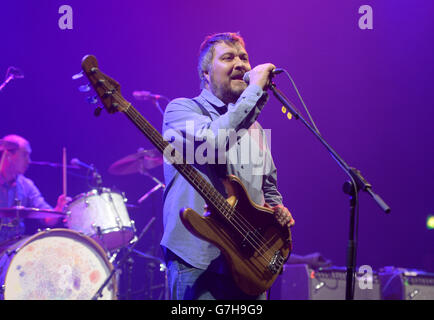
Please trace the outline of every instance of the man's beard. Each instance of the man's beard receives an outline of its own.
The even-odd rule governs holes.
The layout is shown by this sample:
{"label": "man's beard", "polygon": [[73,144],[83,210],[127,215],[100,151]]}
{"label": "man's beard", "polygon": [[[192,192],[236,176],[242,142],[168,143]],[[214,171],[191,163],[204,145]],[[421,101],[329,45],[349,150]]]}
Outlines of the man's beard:
{"label": "man's beard", "polygon": [[242,93],[245,89],[246,88],[232,89],[229,84],[229,87],[220,87],[215,83],[211,81],[211,89],[214,94],[223,102],[226,104],[233,103],[235,103],[239,98]]}

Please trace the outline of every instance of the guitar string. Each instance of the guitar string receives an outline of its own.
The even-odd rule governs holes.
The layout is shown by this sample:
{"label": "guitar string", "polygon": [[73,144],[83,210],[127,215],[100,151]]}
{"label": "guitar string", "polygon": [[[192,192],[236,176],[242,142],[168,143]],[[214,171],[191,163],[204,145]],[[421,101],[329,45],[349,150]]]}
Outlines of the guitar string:
{"label": "guitar string", "polygon": [[[224,210],[226,218],[228,218],[229,223],[234,226],[241,235],[244,236],[243,231],[246,235],[245,238],[256,251],[264,258],[267,263],[271,262],[272,257],[271,257],[264,253],[267,249],[267,244],[257,237],[256,232],[250,224],[251,229],[246,223],[251,224],[243,218],[237,210],[233,210],[230,206],[231,211],[238,213],[235,216],[231,214],[232,219],[227,216],[231,213],[225,208],[219,208]],[[144,126],[149,127],[149,125],[142,118],[141,114],[129,107],[127,111],[131,109],[131,112],[129,112],[129,116],[134,117],[134,119],[137,123],[140,119],[142,129]],[[186,173],[191,175],[193,172],[196,173],[194,169],[190,166],[185,166],[182,170],[187,170],[191,171]],[[153,141],[163,150],[163,146],[157,141]],[[225,205],[229,205],[223,197],[223,201],[219,201]],[[248,238],[248,234],[256,236],[256,240],[250,235],[250,242]],[[234,221],[238,223],[235,226],[232,222]],[[241,217],[244,221],[237,219]],[[137,115],[133,115],[132,113],[133,111]],[[242,232],[236,227],[241,228]],[[195,182],[194,177],[192,182]],[[218,206],[214,205],[215,206],[218,208]],[[153,128],[149,128],[152,130]]]}
{"label": "guitar string", "polygon": [[[255,235],[256,233],[251,229],[243,223],[243,221],[237,222],[238,226],[242,229],[242,233],[238,228],[237,225],[231,221],[236,219],[231,219],[229,218],[225,215],[229,222],[243,237],[243,232],[246,233],[246,237],[245,238],[248,243],[255,249],[255,251],[259,253],[268,264],[271,263],[270,257],[266,257],[264,256],[264,252],[262,252],[261,247],[267,246],[267,244],[262,241],[259,239],[250,239],[254,242],[259,241],[259,248],[255,247],[258,243],[251,243],[247,236],[248,236],[249,232],[247,232],[242,228],[247,228],[247,230],[250,230],[251,234]],[[137,123],[137,116],[139,116],[138,119],[141,120],[142,117],[144,121],[140,121],[144,123],[142,123],[140,129],[142,129],[145,127],[143,125],[149,126],[150,125],[146,123],[146,120],[141,116],[142,115],[133,109],[135,108],[129,108],[133,106],[130,103],[126,111],[129,116],[132,116],[131,112],[127,112],[131,109],[134,113],[134,110],[136,114],[135,119]],[[105,82],[104,81],[103,85],[106,89],[110,90],[113,96],[113,92],[119,99],[118,90],[108,89],[105,84]],[[163,146],[159,145],[159,142],[155,140],[152,133],[152,138],[154,138],[154,143],[155,143],[162,148]],[[236,217],[240,217],[244,219],[245,220],[241,215],[240,216],[237,210],[231,210],[236,212],[237,212],[237,213]],[[223,203],[227,203],[225,199]],[[230,213],[226,210],[225,208],[226,213]],[[249,224],[248,221],[245,221]],[[244,224],[244,226],[240,225]],[[153,127],[150,128],[153,129]]]}
{"label": "guitar string", "polygon": [[[225,217],[230,221],[235,221],[239,225],[245,229],[242,230],[246,233],[245,237],[250,239],[256,242],[255,244],[261,248],[254,248],[261,253],[264,251],[260,249],[266,246],[266,239],[259,233],[260,237],[258,237],[256,230],[237,210],[228,203],[224,197],[219,193],[215,190],[211,190],[212,195],[220,200],[216,202],[218,203],[213,205],[217,207],[217,208],[224,212]],[[268,259],[270,257],[265,257]],[[268,250],[267,248],[264,250]]]}
{"label": "guitar string", "polygon": [[[263,247],[268,245],[259,239],[255,239],[251,236],[248,240],[248,234],[256,235],[256,233],[242,222],[235,219],[229,219],[228,221],[243,237],[246,233],[246,240],[265,261],[265,262],[270,265],[272,257],[268,256],[264,251]],[[133,108],[128,108],[127,113],[129,116],[134,118],[135,122],[141,122],[139,127],[143,130],[146,130],[144,126],[149,127],[147,131],[155,129],[147,123],[145,119]],[[196,173],[194,169],[190,166],[186,166],[181,170],[190,170],[190,177],[192,172]],[[154,138],[154,142],[162,151],[164,146],[161,145],[160,142],[155,140],[153,134],[150,135]],[[225,199],[220,203],[227,203]],[[228,219],[227,212],[225,208],[226,213],[225,215]],[[162,136],[158,133],[157,137]],[[233,220],[235,220],[236,224],[233,223]],[[135,115],[131,113],[134,111]],[[240,217],[238,214],[236,218]],[[246,227],[248,231],[246,231]]]}
{"label": "guitar string", "polygon": [[[246,225],[242,226],[238,221],[235,225],[229,218],[229,223],[244,237],[243,231],[246,235],[246,240],[265,261],[267,265],[271,263],[271,259],[268,255],[264,254],[263,250],[260,249],[267,245],[259,239],[254,239],[250,237],[252,239],[248,239],[248,234],[253,234],[245,231]],[[128,108],[126,113],[135,120],[134,122],[138,123],[141,130],[146,130],[146,127],[150,126],[143,117],[133,108]],[[164,146],[161,146],[159,141],[156,139],[152,133],[150,138],[154,140],[153,142],[159,146],[162,151]],[[255,236],[255,232],[247,226],[247,230],[250,230]],[[155,131],[152,126],[151,127],[151,133]],[[115,89],[114,94],[119,95]],[[259,240],[259,248],[257,247],[258,243],[256,242]],[[130,103],[128,107],[133,107]],[[158,138],[162,135],[158,134],[157,137]],[[182,168],[192,168],[187,166]],[[224,200],[225,201],[221,203],[228,203]],[[131,113],[134,111],[135,115]],[[140,124],[139,125],[138,120],[140,120]],[[226,213],[225,216],[228,218]],[[235,218],[231,220],[236,220]],[[148,129],[147,131],[149,131],[149,127]],[[163,142],[164,144],[164,139]]]}

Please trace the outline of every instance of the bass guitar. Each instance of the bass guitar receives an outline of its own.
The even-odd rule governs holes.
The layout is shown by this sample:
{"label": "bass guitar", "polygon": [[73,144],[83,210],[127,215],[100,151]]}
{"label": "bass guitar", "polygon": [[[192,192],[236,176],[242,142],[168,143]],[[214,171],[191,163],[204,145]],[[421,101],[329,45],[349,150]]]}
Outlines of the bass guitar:
{"label": "bass guitar", "polygon": [[[223,182],[229,198],[225,198],[191,165],[184,161],[183,156],[168,142],[161,135],[121,94],[119,83],[99,70],[97,59],[92,55],[86,55],[82,61],[82,69],[108,113],[123,112],[132,122],[166,158],[170,158],[171,163],[177,170],[195,189],[203,198],[207,205],[206,213],[202,215],[189,208],[180,211],[180,218],[187,229],[198,237],[212,243],[218,247],[226,258],[235,282],[242,291],[250,295],[257,295],[269,289],[281,271],[292,250],[292,244],[291,233],[288,227],[282,227],[273,216],[273,211],[269,208],[257,205],[251,200],[243,184],[236,176],[231,175]],[[97,109],[98,113],[103,109]]]}

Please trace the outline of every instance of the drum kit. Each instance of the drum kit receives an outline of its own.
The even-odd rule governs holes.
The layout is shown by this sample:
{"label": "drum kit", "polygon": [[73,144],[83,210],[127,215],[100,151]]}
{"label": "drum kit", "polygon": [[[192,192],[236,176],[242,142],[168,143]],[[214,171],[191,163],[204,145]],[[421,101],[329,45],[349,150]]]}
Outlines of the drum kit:
{"label": "drum kit", "polygon": [[[134,222],[129,216],[126,197],[123,193],[99,186],[87,192],[79,194],[68,203],[63,212],[18,206],[10,208],[0,208],[0,218],[19,219],[33,219],[62,218],[66,228],[46,229],[33,235],[12,239],[0,244],[0,298],[17,300],[22,299],[81,299],[119,299],[119,274],[132,252],[142,257],[157,262],[164,273],[164,298],[168,299],[167,275],[164,262],[157,257],[143,253],[134,248],[156,218],[152,218],[138,236]],[[114,175],[124,175],[138,173],[151,178],[158,184],[137,201],[140,203],[159,188],[165,188],[164,184],[147,171],[163,164],[162,155],[155,150],[139,150],[134,154],[129,155],[112,164],[108,171]],[[121,250],[124,254],[120,259]]]}

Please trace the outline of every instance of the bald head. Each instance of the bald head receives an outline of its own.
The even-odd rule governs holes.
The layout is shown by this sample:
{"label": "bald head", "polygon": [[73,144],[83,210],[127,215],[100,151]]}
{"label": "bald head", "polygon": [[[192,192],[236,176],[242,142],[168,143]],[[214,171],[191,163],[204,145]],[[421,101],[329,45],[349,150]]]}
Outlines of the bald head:
{"label": "bald head", "polygon": [[4,151],[2,155],[0,171],[6,180],[15,179],[18,174],[24,174],[28,168],[30,161],[31,147],[29,141],[22,137],[14,134],[4,136],[2,139],[3,140],[11,143],[12,147],[7,147]]}
{"label": "bald head", "polygon": [[24,149],[28,151],[30,154],[31,150],[31,149],[29,141],[19,135],[11,134],[3,137],[2,140],[9,142],[10,142],[18,147],[7,148],[12,151],[18,149]]}

